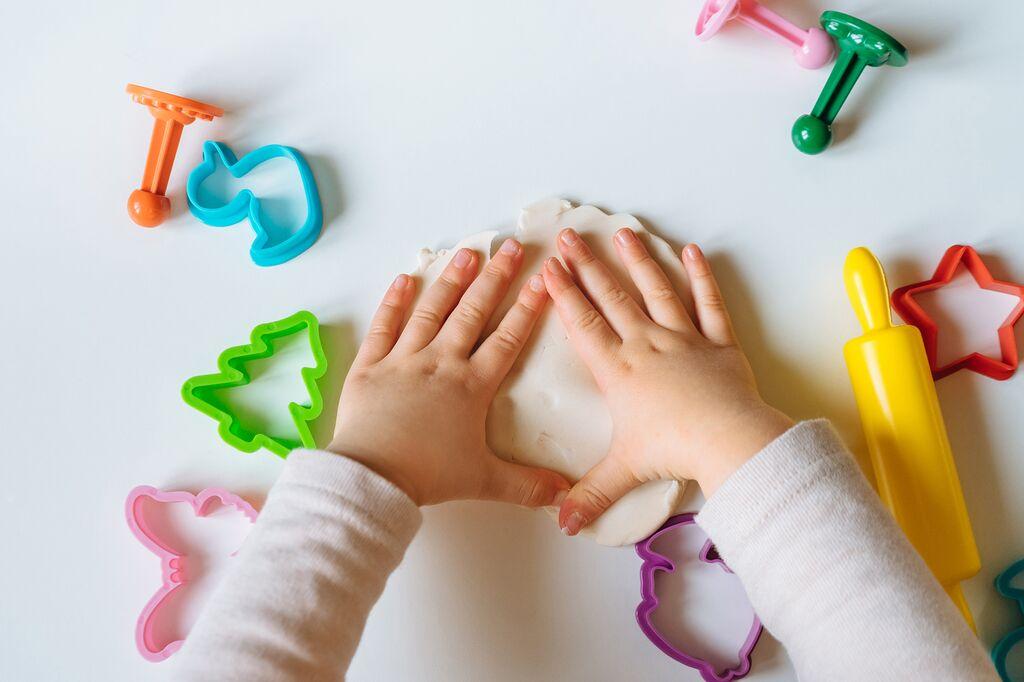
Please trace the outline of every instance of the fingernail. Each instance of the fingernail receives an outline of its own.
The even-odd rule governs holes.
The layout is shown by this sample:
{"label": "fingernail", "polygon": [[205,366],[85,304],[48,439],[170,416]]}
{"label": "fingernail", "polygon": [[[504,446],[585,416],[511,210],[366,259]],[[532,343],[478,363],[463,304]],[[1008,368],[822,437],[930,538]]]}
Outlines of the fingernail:
{"label": "fingernail", "polygon": [[577,233],[571,228],[567,228],[560,233],[560,238],[563,243],[568,246],[572,246],[576,244],[579,238]]}
{"label": "fingernail", "polygon": [[570,536],[577,535],[583,526],[583,516],[578,512],[574,511],[569,516],[561,529],[563,534]]}
{"label": "fingernail", "polygon": [[559,490],[553,498],[552,505],[559,509],[566,498],[568,494],[568,490]]}
{"label": "fingernail", "polygon": [[545,265],[548,270],[554,274],[559,275],[563,274],[563,269],[560,262],[557,258],[551,257],[546,260]]}
{"label": "fingernail", "polygon": [[545,289],[545,286],[543,278],[541,275],[537,274],[530,277],[528,281],[529,287],[532,291],[539,293]]}
{"label": "fingernail", "polygon": [[519,253],[520,249],[520,244],[516,241],[512,239],[505,240],[500,248],[500,251],[508,255],[515,255]]}
{"label": "fingernail", "polygon": [[684,255],[689,259],[693,261],[699,260],[702,254],[700,248],[695,244],[691,243],[684,247]]}
{"label": "fingernail", "polygon": [[395,279],[392,284],[392,288],[396,290],[403,290],[408,284],[409,280],[409,276],[405,274],[399,274]]}
{"label": "fingernail", "polygon": [[467,249],[460,249],[453,258],[452,263],[457,268],[465,268],[470,263],[472,256],[471,252]]}
{"label": "fingernail", "polygon": [[631,229],[627,228],[624,228],[615,233],[615,239],[621,246],[628,246],[634,244],[638,241],[637,237]]}

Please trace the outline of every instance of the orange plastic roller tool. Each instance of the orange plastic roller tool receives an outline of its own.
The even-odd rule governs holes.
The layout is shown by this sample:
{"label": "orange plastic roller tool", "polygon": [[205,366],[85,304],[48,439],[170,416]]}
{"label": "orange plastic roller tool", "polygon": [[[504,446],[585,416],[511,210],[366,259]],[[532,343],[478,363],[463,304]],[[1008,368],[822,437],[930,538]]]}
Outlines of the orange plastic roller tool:
{"label": "orange plastic roller tool", "polygon": [[170,215],[170,201],[165,195],[169,178],[183,128],[197,119],[209,121],[223,114],[223,110],[215,106],[129,83],[125,90],[134,102],[147,106],[155,120],[141,187],[133,191],[129,197],[127,205],[129,215],[136,224],[145,227],[156,227]]}

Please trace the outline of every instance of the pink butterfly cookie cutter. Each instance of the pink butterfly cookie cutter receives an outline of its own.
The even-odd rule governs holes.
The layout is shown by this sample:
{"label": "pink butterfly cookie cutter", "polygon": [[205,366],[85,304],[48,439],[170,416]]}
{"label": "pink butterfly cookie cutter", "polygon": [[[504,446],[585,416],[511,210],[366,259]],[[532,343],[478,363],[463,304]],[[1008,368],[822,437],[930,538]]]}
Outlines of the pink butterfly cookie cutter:
{"label": "pink butterfly cookie cutter", "polygon": [[[639,627],[648,639],[664,653],[678,662],[697,670],[706,682],[730,682],[744,677],[750,672],[752,661],[751,656],[763,631],[763,627],[758,617],[754,615],[748,633],[737,654],[737,665],[720,671],[712,662],[686,652],[668,640],[654,625],[652,616],[659,605],[655,584],[655,574],[659,571],[670,573],[676,570],[675,563],[652,548],[654,540],[680,526],[695,525],[695,513],[684,513],[672,517],[660,528],[647,538],[636,544],[636,551],[643,561],[641,568],[641,601],[636,610],[636,617]],[[719,554],[710,538],[703,545],[698,557],[701,562],[709,564],[719,564],[727,573],[732,573]]]}
{"label": "pink butterfly cookie cutter", "polygon": [[222,505],[239,511],[251,522],[255,522],[258,512],[247,502],[237,495],[220,488],[208,488],[196,494],[185,491],[162,491],[150,486],[138,486],[129,493],[125,504],[126,519],[130,530],[141,543],[161,559],[162,585],[145,606],[138,618],[135,631],[136,644],[139,652],[147,661],[156,662],[163,661],[176,652],[182,645],[185,639],[178,639],[161,646],[154,635],[154,629],[159,613],[168,602],[169,596],[189,580],[187,555],[183,549],[174,546],[174,542],[165,537],[159,528],[148,522],[141,503],[147,499],[160,503],[188,503],[198,517],[205,517]]}

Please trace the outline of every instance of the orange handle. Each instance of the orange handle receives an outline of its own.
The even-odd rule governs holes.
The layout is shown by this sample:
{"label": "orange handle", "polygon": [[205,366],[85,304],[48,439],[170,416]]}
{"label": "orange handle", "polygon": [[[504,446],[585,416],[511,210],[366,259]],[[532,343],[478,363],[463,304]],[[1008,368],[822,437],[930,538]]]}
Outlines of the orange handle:
{"label": "orange handle", "polygon": [[184,125],[191,123],[193,119],[169,110],[150,107],[150,112],[155,119],[145,168],[141,185],[141,189],[160,195],[165,194],[176,153]]}

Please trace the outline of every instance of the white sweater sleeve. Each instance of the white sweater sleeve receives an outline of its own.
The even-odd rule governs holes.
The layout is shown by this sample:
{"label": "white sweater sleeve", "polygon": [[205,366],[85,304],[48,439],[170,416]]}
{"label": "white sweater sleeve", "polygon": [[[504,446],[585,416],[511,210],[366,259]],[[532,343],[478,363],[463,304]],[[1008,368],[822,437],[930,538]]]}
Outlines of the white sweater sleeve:
{"label": "white sweater sleeve", "polygon": [[744,584],[750,599],[766,628],[784,645],[802,681],[945,680],[999,682],[984,649],[879,500],[827,421],[800,423],[747,462],[716,491],[696,519],[716,544],[721,556]]}
{"label": "white sweater sleeve", "polygon": [[263,680],[337,680],[343,677],[354,654],[370,610],[380,596],[389,575],[397,566],[422,521],[419,509],[400,489],[360,464],[336,454],[298,450],[291,453],[252,531],[177,655],[180,674],[176,679],[257,682]]}

